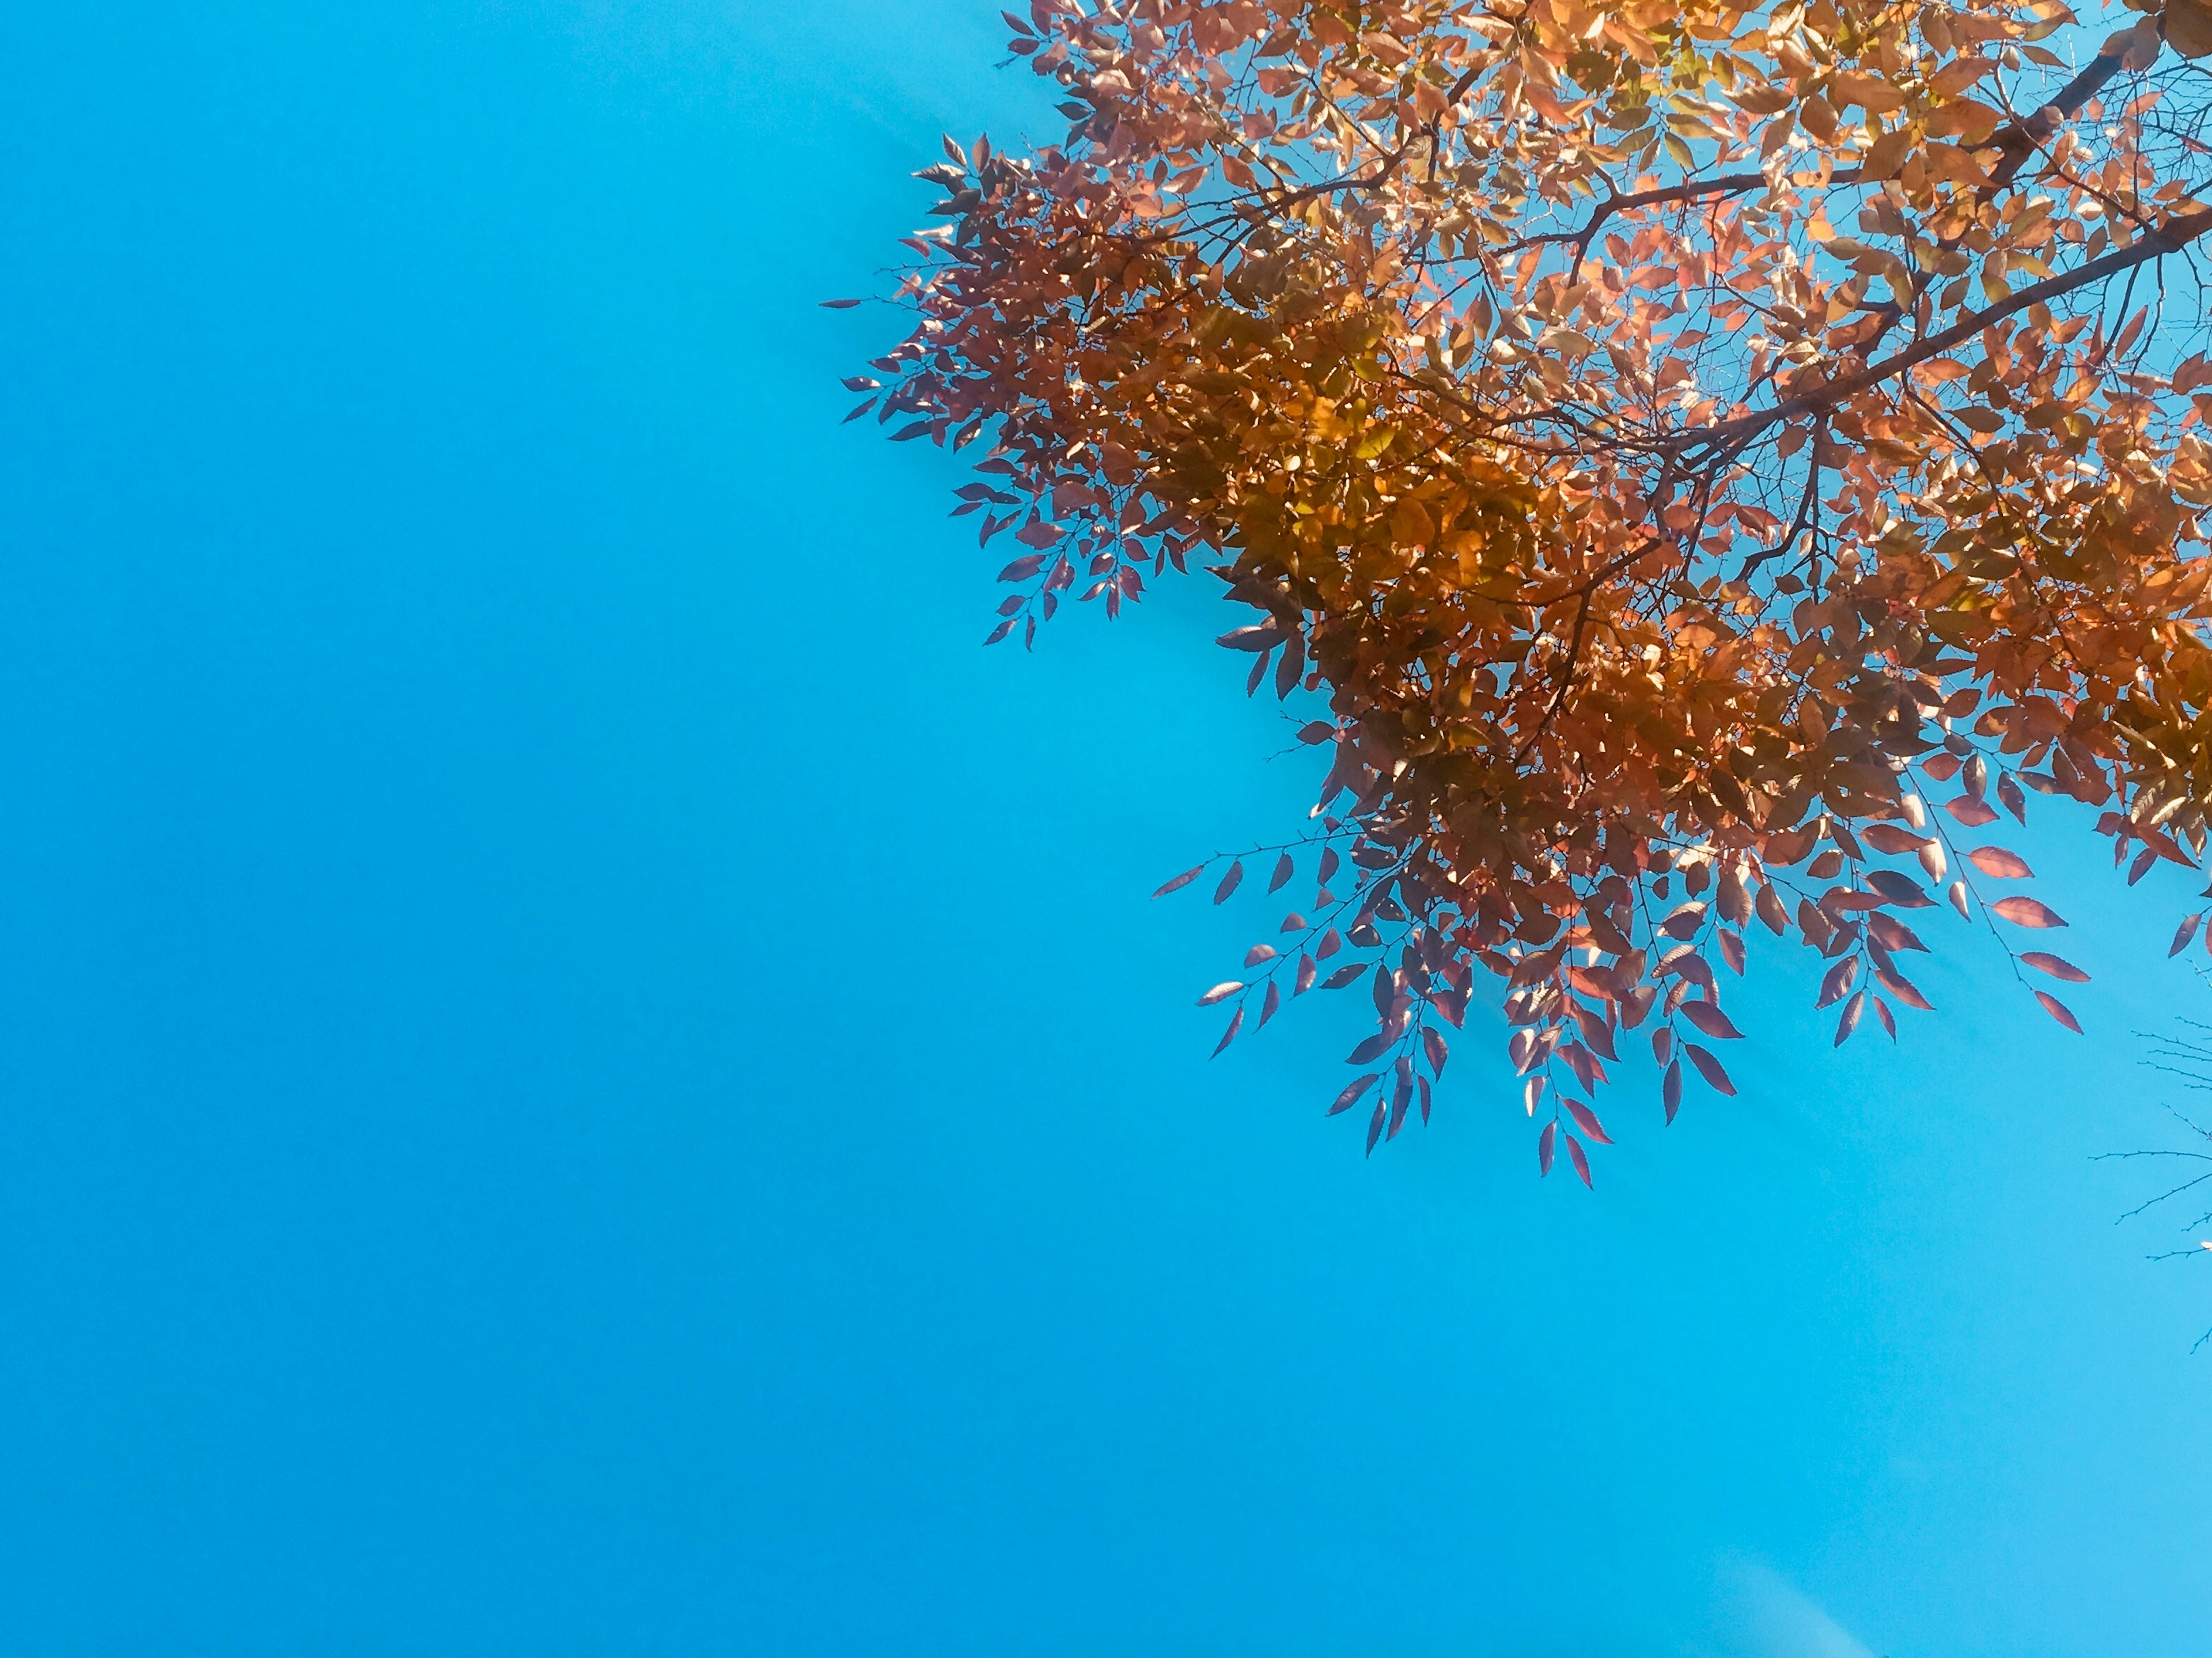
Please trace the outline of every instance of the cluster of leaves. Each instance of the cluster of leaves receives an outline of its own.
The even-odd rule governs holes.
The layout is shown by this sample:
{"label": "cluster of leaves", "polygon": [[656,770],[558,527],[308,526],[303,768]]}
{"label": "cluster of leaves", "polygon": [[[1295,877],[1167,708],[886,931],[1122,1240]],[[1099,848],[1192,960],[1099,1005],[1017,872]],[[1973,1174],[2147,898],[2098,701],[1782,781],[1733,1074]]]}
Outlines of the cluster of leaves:
{"label": "cluster of leaves", "polygon": [[[1316,896],[1205,1000],[1235,1003],[1224,1044],[1291,994],[1370,979],[1377,1023],[1334,1111],[1368,1098],[1368,1148],[1423,1110],[1480,975],[1495,975],[1546,1170],[1560,1137],[1578,1175],[1606,1134],[1591,1105],[1626,1034],[1648,1025],[1670,1121],[1688,1068],[1727,1093],[1721,967],[1741,974],[1755,927],[1818,951],[1838,1035],[1928,1004],[1901,964],[1924,944],[1900,913],[1938,907],[2029,930],[2064,925],[2038,900],[1984,888],[2030,875],[2016,853],[1961,841],[2042,793],[2087,803],[2131,875],[2203,855],[2212,774],[2212,669],[2203,513],[2212,506],[2212,389],[2192,249],[2212,226],[2207,0],[2087,24],[2054,0],[1032,0],[1010,50],[1064,90],[1066,139],[1023,155],[952,143],[924,176],[945,190],[897,290],[916,325],[852,386],[896,438],[981,448],[959,510],[1019,544],[994,640],[1031,637],[1069,592],[1113,614],[1196,557],[1257,617],[1220,641],[1252,658],[1248,689],[1325,695],[1333,714],[1303,732],[1331,755],[1310,835],[1278,853],[1271,891],[1313,856]],[[2063,981],[2084,974],[1990,927],[2014,963]]]}

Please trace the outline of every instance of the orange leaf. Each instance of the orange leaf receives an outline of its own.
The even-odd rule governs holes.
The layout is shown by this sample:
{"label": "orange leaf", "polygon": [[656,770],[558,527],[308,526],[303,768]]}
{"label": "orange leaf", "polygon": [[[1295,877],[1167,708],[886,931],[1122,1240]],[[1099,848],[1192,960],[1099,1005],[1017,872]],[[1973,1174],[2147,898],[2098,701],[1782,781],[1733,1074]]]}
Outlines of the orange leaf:
{"label": "orange leaf", "polygon": [[2039,901],[2017,895],[1998,900],[1988,906],[1993,913],[2017,925],[2038,928],[2064,926],[2067,923]]}

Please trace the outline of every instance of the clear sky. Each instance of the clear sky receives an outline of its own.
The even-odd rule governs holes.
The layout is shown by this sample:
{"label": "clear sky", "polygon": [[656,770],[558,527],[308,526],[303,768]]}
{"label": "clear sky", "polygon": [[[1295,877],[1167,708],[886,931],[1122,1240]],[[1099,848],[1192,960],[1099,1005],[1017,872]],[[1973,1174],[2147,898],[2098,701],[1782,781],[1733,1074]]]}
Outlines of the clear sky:
{"label": "clear sky", "polygon": [[939,131],[1048,132],[1038,86],[1001,56],[993,0],[142,6],[80,3],[0,9],[0,1649],[29,1655],[1704,1655],[1736,1658],[2203,1654],[2212,1630],[2212,1275],[2143,1259],[2181,1239],[2171,1223],[2113,1224],[2154,1176],[2092,1153],[2182,1143],[2129,1034],[2212,1005],[2161,945],[2188,886],[2124,887],[2045,833],[2016,836],[2098,981],[2071,998],[2090,1035],[2059,1030],[1961,927],[1923,981],[1945,1013],[1829,1056],[1807,968],[1769,948],[1737,997],[1739,1099],[1699,1093],[1663,1132],[1652,1078],[1631,1070],[1591,1193],[1536,1175],[1533,1136],[1492,1041],[1463,1040],[1434,1123],[1363,1161],[1357,1121],[1323,1119],[1358,1011],[1306,1003],[1209,1065],[1218,1020],[1190,1006],[1267,918],[1145,895],[1204,853],[1275,838],[1302,816],[1316,780],[1279,708],[1245,701],[1204,580],[1164,587],[1110,629],[1085,607],[1020,654],[978,649],[995,596],[942,454],[846,426],[836,379],[896,337],[896,313],[815,304],[866,289],[922,211]]}

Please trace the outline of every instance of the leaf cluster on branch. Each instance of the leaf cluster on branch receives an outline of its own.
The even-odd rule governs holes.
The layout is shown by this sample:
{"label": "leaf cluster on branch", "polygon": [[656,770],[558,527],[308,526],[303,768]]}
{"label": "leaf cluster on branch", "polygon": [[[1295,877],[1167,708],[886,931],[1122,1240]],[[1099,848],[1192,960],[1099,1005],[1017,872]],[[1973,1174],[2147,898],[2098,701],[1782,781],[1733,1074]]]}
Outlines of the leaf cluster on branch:
{"label": "leaf cluster on branch", "polygon": [[1063,88],[1066,139],[1025,153],[953,143],[924,176],[945,191],[896,291],[914,331],[849,385],[883,422],[978,459],[958,511],[1021,546],[993,641],[1033,635],[1068,596],[1116,613],[1196,558],[1256,616],[1220,641],[1251,658],[1249,689],[1323,695],[1334,716],[1304,729],[1330,760],[1309,834],[1276,853],[1272,892],[1308,864],[1315,890],[1207,1000],[1264,1024],[1286,995],[1369,981],[1377,1021],[1333,1111],[1367,1103],[1368,1149],[1422,1111],[1480,975],[1495,976],[1546,1171],[1559,1145],[1587,1182],[1598,1091],[1632,1031],[1651,1042],[1671,1121],[1688,1068],[1724,1093],[1723,984],[1762,930],[1818,951],[1837,1037],[1929,1003],[1907,975],[1917,908],[1989,919],[2012,963],[2062,981],[2086,975],[1996,928],[2063,926],[2042,902],[1989,886],[2029,877],[2017,854],[1968,839],[2037,793],[2087,802],[2131,876],[2203,855],[2212,765],[2205,513],[2212,506],[2212,388],[2195,250],[2212,224],[2210,0],[2081,19],[2057,0],[1031,0],[1010,51]]}

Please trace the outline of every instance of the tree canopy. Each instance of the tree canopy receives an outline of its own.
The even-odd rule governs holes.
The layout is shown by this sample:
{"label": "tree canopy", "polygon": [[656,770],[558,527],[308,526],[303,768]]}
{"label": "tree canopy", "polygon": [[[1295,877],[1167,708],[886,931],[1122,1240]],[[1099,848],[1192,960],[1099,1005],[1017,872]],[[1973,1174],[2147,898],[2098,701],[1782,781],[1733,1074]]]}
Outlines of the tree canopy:
{"label": "tree canopy", "polygon": [[914,331],[850,385],[881,422],[976,458],[958,510],[1019,547],[994,640],[1030,638],[1067,596],[1115,614],[1195,559],[1255,615],[1219,642],[1251,658],[1249,688],[1327,698],[1302,733],[1328,761],[1308,832],[1258,855],[1297,906],[1205,1002],[1232,1005],[1223,1045],[1307,989],[1369,982],[1377,1019],[1332,1111],[1364,1110],[1368,1150],[1422,1112],[1480,974],[1495,975],[1544,1170],[1559,1149],[1587,1182],[1599,1091],[1632,1031],[1651,1042],[1671,1122],[1689,1070],[1725,1094],[1723,984],[1762,930],[1817,951],[1837,1038],[1929,1004],[1906,972],[1928,910],[1984,921],[2045,1011],[2080,1029],[2050,985],[2087,976],[2033,941],[2063,920],[2023,890],[2027,864],[1981,834],[2042,793],[2086,802],[2130,876],[2203,855],[2212,771],[2205,513],[2212,506],[2212,385],[2195,249],[2212,225],[2212,0],[2079,17],[2058,0],[1032,0],[1009,49],[1063,89],[1066,138],[1020,154],[979,139],[922,173],[945,191],[897,288]]}

